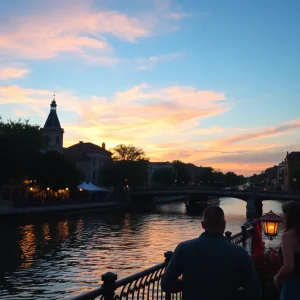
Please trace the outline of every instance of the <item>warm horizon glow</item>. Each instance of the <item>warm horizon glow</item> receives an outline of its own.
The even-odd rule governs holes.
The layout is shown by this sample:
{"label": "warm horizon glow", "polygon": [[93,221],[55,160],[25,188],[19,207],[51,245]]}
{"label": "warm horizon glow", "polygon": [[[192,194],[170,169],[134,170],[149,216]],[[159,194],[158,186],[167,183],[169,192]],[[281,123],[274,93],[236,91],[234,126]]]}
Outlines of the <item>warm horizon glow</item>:
{"label": "warm horizon glow", "polygon": [[[151,161],[165,161],[180,160],[200,166],[211,166],[224,172],[231,171],[245,175],[252,175],[283,161],[287,152],[300,151],[300,119],[298,114],[300,107],[298,81],[300,69],[298,55],[299,42],[297,38],[297,31],[299,4],[278,3],[271,7],[266,3],[257,2],[259,6],[237,2],[229,6],[220,0],[214,3],[182,2],[175,0],[147,1],[129,0],[125,3],[117,1],[106,2],[93,0],[81,1],[54,0],[50,1],[25,0],[18,5],[3,1],[0,5],[0,24],[1,28],[0,47],[0,106],[2,119],[28,118],[32,124],[44,125],[55,91],[59,119],[65,131],[64,146],[69,146],[80,141],[91,142],[101,145],[104,141],[108,150],[121,143],[131,143],[144,149]],[[283,20],[279,30],[278,19]]]}

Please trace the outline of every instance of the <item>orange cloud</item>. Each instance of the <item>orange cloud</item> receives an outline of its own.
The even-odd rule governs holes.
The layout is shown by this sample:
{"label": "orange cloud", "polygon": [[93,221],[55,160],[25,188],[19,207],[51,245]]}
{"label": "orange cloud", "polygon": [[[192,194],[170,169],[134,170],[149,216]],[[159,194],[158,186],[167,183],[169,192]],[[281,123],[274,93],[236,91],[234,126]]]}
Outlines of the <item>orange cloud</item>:
{"label": "orange cloud", "polygon": [[[44,118],[47,115],[49,106],[53,95],[53,92],[46,90],[37,89],[23,88],[17,85],[9,85],[5,86],[0,86],[0,105],[13,105],[13,112],[19,116],[40,116]],[[72,109],[76,109],[76,103],[79,103],[77,98],[66,92],[61,93],[61,95],[70,101],[64,103],[66,106],[60,104],[60,110],[68,110],[74,100]]]}
{"label": "orange cloud", "polygon": [[29,69],[23,69],[11,67],[6,67],[2,66],[1,68],[0,66],[0,80],[4,80],[16,78],[21,78],[26,76],[30,71]]}
{"label": "orange cloud", "polygon": [[230,143],[236,143],[241,142],[246,140],[259,139],[276,136],[284,134],[287,134],[287,131],[300,128],[300,120],[296,120],[294,121],[288,122],[276,127],[272,127],[261,130],[258,130],[258,132],[254,132],[253,133],[254,129],[251,130],[252,132],[245,133],[241,135],[230,137],[229,139],[225,139],[223,142],[227,144]]}
{"label": "orange cloud", "polygon": [[190,87],[173,87],[158,89],[153,88],[144,84],[142,84],[126,91],[117,93],[112,99],[100,98],[96,98],[92,99],[82,112],[82,123],[85,124],[83,131],[88,127],[106,128],[102,132],[98,131],[102,136],[104,135],[108,140],[112,137],[122,140],[143,140],[146,135],[148,139],[162,137],[169,137],[180,133],[188,128],[197,126],[202,118],[222,113],[230,108],[229,104],[219,101],[226,98],[224,94],[211,91],[200,91]]}

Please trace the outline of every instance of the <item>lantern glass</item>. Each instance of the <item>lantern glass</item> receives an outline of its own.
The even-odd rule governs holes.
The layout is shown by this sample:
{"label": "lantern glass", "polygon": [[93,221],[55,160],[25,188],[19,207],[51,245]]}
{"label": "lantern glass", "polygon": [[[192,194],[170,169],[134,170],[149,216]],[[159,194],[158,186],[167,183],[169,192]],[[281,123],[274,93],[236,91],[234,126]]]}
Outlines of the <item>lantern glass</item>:
{"label": "lantern glass", "polygon": [[282,221],[282,218],[271,211],[270,212],[259,218],[262,223],[264,232],[267,237],[271,240],[278,235],[279,223],[283,222]]}
{"label": "lantern glass", "polygon": [[263,222],[263,227],[265,235],[269,238],[272,239],[272,238],[277,236],[278,232],[279,223],[277,222],[270,221],[267,221]]}

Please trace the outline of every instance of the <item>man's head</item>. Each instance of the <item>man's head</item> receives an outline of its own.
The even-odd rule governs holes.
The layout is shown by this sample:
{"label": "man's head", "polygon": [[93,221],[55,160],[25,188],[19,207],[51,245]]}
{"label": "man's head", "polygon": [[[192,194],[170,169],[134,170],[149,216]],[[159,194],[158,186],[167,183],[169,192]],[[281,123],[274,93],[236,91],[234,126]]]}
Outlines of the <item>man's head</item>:
{"label": "man's head", "polygon": [[223,234],[225,230],[226,224],[224,212],[220,207],[216,206],[210,206],[204,210],[203,217],[202,226],[205,231],[208,232],[218,233]]}

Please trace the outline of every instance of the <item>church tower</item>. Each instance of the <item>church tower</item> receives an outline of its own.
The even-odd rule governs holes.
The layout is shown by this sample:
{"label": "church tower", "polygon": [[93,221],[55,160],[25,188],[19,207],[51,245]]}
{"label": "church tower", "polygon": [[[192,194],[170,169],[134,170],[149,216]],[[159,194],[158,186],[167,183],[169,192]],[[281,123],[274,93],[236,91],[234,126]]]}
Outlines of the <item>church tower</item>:
{"label": "church tower", "polygon": [[57,105],[55,99],[55,93],[54,96],[53,100],[50,105],[50,111],[48,117],[42,130],[43,131],[43,135],[47,141],[48,145],[47,150],[50,151],[54,151],[52,150],[58,151],[62,153],[63,151],[63,138],[64,130],[61,126],[57,115]]}

